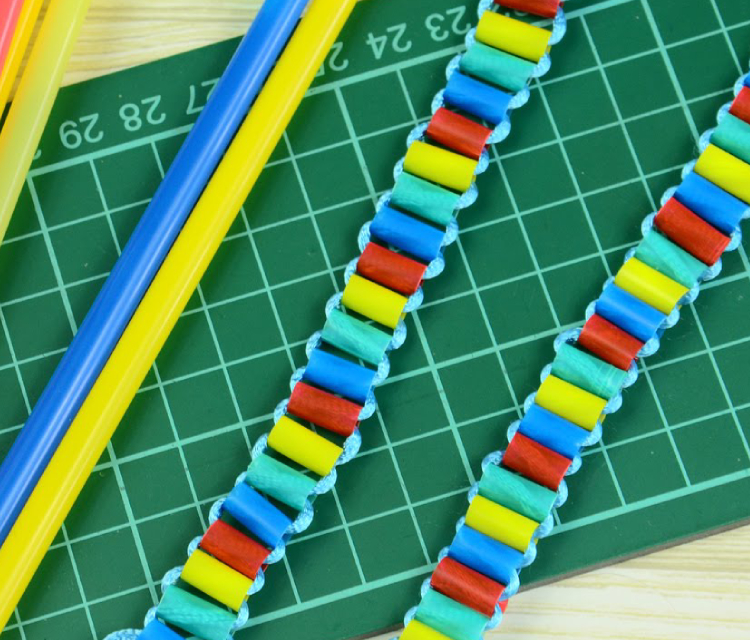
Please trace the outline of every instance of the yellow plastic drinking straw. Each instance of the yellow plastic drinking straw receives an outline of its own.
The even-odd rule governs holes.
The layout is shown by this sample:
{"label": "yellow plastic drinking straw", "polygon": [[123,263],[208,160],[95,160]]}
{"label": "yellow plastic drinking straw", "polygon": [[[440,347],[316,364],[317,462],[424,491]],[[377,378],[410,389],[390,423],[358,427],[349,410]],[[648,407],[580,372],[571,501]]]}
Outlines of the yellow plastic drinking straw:
{"label": "yellow plastic drinking straw", "polygon": [[0,631],[4,627],[43,556],[169,334],[272,152],[357,0],[314,0],[225,156],[187,222],[115,349],[0,550]]}
{"label": "yellow plastic drinking straw", "polygon": [[0,244],[3,239],[52,107],[75,42],[91,0],[51,0],[31,53],[6,121],[0,133],[0,235]]}
{"label": "yellow plastic drinking straw", "polygon": [[31,36],[42,4],[42,0],[25,0],[18,18],[15,31],[9,48],[4,67],[0,71],[0,114],[2,114],[14,83]]}

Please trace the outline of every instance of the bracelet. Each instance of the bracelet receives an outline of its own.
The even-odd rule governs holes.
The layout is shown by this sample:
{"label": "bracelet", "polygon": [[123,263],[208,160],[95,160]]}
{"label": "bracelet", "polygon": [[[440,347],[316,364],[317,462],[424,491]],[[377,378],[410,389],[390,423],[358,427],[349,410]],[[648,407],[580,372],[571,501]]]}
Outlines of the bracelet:
{"label": "bracelet", "polygon": [[[291,377],[291,396],[276,407],[272,431],[257,440],[252,450],[252,461],[227,497],[216,502],[210,510],[208,531],[190,543],[186,565],[168,571],[162,581],[162,600],[146,615],[143,631],[128,630],[111,633],[107,640],[181,640],[178,630],[204,640],[225,640],[248,621],[247,598],[264,586],[266,566],[282,560],[288,539],[311,526],[314,498],[331,490],[337,479],[336,467],[353,459],[362,444],[358,425],[377,409],[373,389],[387,378],[390,367],[388,352],[401,346],[406,338],[405,315],[423,302],[422,281],[439,275],[444,267],[443,250],[458,237],[457,213],[477,200],[475,177],[489,166],[488,144],[504,140],[510,132],[509,112],[524,105],[530,96],[529,82],[550,70],[549,48],[565,35],[566,23],[560,0],[494,0],[494,4],[552,19],[552,31],[492,11],[493,0],[480,0],[478,27],[467,34],[467,51],[448,63],[446,88],[433,99],[431,122],[418,126],[408,135],[406,155],[394,169],[395,187],[378,202],[375,218],[361,229],[357,240],[361,254],[345,268],[345,290],[327,301],[325,326],[307,342],[308,363]],[[311,430],[290,416],[313,424],[318,430]]]}
{"label": "bracelet", "polygon": [[695,301],[701,283],[720,275],[722,252],[736,249],[741,243],[740,221],[750,215],[750,73],[735,83],[735,100],[718,111],[717,126],[701,135],[698,159],[685,165],[680,186],[665,191],[659,211],[644,218],[641,243],[627,252],[621,269],[605,283],[599,299],[587,306],[585,326],[561,333],[554,342],[556,355],[552,363],[542,370],[540,388],[524,401],[524,418],[509,425],[507,449],[489,454],[482,463],[483,477],[468,491],[469,509],[457,524],[452,544],[440,552],[435,572],[422,584],[420,604],[406,612],[401,640],[479,640],[485,631],[498,625],[509,599],[519,588],[518,572],[536,559],[537,541],[553,529],[552,510],[565,502],[568,494],[564,478],[581,468],[581,448],[595,444],[602,437],[602,420],[622,405],[622,390],[634,383],[638,375],[636,360],[657,352],[663,332],[678,321],[680,306]]}

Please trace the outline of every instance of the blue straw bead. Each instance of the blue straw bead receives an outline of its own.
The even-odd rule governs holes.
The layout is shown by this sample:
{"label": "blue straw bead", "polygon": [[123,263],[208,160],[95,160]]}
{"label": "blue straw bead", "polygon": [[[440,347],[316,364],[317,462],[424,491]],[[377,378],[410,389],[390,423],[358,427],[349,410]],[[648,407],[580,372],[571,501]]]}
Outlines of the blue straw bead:
{"label": "blue straw bead", "polygon": [[590,436],[590,432],[533,403],[519,424],[519,433],[571,460],[579,454],[584,443]]}
{"label": "blue straw bead", "polygon": [[595,304],[596,313],[638,339],[644,343],[654,337],[666,316],[659,311],[613,284],[609,284],[604,290]]}
{"label": "blue straw bead", "polygon": [[235,486],[224,502],[224,509],[262,542],[272,549],[278,545],[291,522],[288,517],[266,499],[245,483],[242,482]]}
{"label": "blue straw bead", "polygon": [[749,74],[744,77],[744,84],[745,86],[750,88],[750,74]]}
{"label": "blue straw bead", "polygon": [[675,198],[683,205],[727,235],[731,235],[738,227],[742,218],[750,209],[748,205],[692,171],[685,178],[675,193]]}
{"label": "blue straw bead", "polygon": [[444,238],[445,232],[387,206],[383,206],[377,213],[370,226],[370,231],[374,236],[400,250],[406,252],[419,259],[428,263],[438,256]]}
{"label": "blue straw bead", "polygon": [[523,560],[522,553],[475,530],[464,524],[457,532],[447,554],[455,560],[504,585],[510,584],[514,573],[520,568]]}
{"label": "blue straw bead", "polygon": [[310,355],[308,364],[305,370],[303,379],[327,390],[345,397],[361,404],[366,403],[377,372],[319,349],[315,349]]}
{"label": "blue straw bead", "polygon": [[381,362],[393,337],[374,326],[366,323],[337,309],[333,309],[329,315],[321,334],[323,340],[341,350],[376,366]]}
{"label": "blue straw bead", "polygon": [[138,640],[184,640],[184,638],[159,621],[155,619],[147,625],[138,637]]}
{"label": "blue straw bead", "polygon": [[512,96],[507,93],[485,83],[469,77],[455,70],[450,78],[444,93],[445,100],[451,105],[488,122],[497,125],[504,120]]}

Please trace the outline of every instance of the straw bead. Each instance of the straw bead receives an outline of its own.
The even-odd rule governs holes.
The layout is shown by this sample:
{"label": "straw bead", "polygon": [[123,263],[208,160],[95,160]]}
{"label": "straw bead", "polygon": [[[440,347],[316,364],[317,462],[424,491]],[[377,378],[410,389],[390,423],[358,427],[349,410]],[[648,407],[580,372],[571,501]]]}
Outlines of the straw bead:
{"label": "straw bead", "polygon": [[490,11],[485,11],[478,22],[476,33],[476,40],[484,44],[536,63],[549,51],[549,42],[552,35],[550,31],[504,15]]}
{"label": "straw bead", "polygon": [[554,491],[558,489],[572,461],[523,435],[517,432],[510,442],[503,456],[502,465]]}
{"label": "straw bead", "polygon": [[[518,432],[567,458],[571,459],[578,455],[585,442],[590,436],[590,432],[551,412],[534,403],[526,413],[519,425]],[[546,515],[524,513],[523,514],[541,521]],[[498,502],[514,509],[514,505],[502,501]],[[544,508],[548,507],[545,501]]]}
{"label": "straw bead", "polygon": [[558,10],[563,3],[563,0],[494,0],[496,5],[497,4],[507,8],[522,11],[542,17],[553,18],[556,16]]}
{"label": "straw bead", "polygon": [[256,490],[298,511],[302,511],[305,507],[308,499],[316,484],[315,478],[301,472],[266,454],[261,454],[254,458],[247,471],[245,481]]}
{"label": "straw bead", "polygon": [[610,399],[621,389],[627,374],[623,371],[598,358],[578,349],[573,345],[566,343],[561,345],[552,364],[552,374],[593,394],[605,399]]}
{"label": "straw bead", "polygon": [[610,322],[644,343],[655,336],[666,316],[661,312],[614,284],[609,284],[604,290],[595,304],[595,312]]}
{"label": "straw bead", "polygon": [[346,308],[389,328],[395,329],[399,322],[403,317],[407,298],[361,276],[354,274],[349,280],[343,292],[342,303]]}
{"label": "straw bead", "polygon": [[235,611],[238,611],[247,598],[249,590],[253,581],[197,548],[189,557],[181,572],[180,578],[185,582],[206,595]]}
{"label": "straw bead", "polygon": [[457,532],[449,548],[448,556],[464,565],[501,584],[507,586],[512,581],[514,574],[520,567],[523,560],[522,553],[479,532],[464,524]]}
{"label": "straw bead", "polygon": [[518,92],[527,85],[535,68],[534,63],[475,41],[461,58],[460,63],[460,69],[464,73],[502,88],[514,93]]}
{"label": "straw bead", "polygon": [[404,160],[404,168],[407,172],[450,189],[460,192],[468,190],[474,180],[474,172],[477,165],[477,161],[417,140],[410,145]]}
{"label": "straw bead", "polygon": [[439,255],[446,230],[441,229],[387,206],[382,206],[376,214],[370,225],[371,234],[385,243],[407,253],[424,262],[429,263]]}
{"label": "straw bead", "polygon": [[363,405],[366,401],[374,383],[376,371],[316,348],[310,355],[303,379],[327,390],[341,395]]}
{"label": "straw bead", "polygon": [[274,426],[268,436],[268,445],[277,452],[322,477],[327,475],[335,465],[343,450],[338,446],[309,429],[283,415]]}
{"label": "straw bead", "polygon": [[649,305],[665,314],[669,314],[677,305],[682,297],[688,292],[688,288],[675,281],[644,263],[636,258],[632,258],[623,264],[615,276],[614,284]]}
{"label": "straw bead", "polygon": [[730,235],[737,229],[743,216],[747,214],[750,209],[748,205],[715,184],[693,171],[684,178],[674,195],[676,200],[707,222],[725,234]]}
{"label": "straw bead", "polygon": [[747,163],[750,162],[750,124],[735,116],[728,112],[720,121],[711,137],[711,143]]}
{"label": "straw bead", "polygon": [[381,362],[391,341],[391,336],[377,328],[337,309],[333,309],[328,316],[321,334],[322,339],[328,343],[356,358],[376,366]]}
{"label": "straw bead", "polygon": [[398,640],[453,640],[445,635],[416,620],[411,620],[400,635]]}
{"label": "straw bead", "polygon": [[278,545],[291,522],[287,516],[247,484],[242,482],[234,487],[225,500],[223,508],[236,520],[268,547],[272,549]]}
{"label": "straw bead", "polygon": [[184,640],[184,638],[155,618],[145,627],[138,637],[138,640]]}
{"label": "straw bead", "polygon": [[348,437],[353,433],[359,422],[359,416],[362,406],[302,382],[298,382],[293,389],[287,408],[289,412],[296,416],[344,437]]}
{"label": "straw bead", "polygon": [[695,286],[707,269],[707,265],[702,262],[660,233],[657,228],[652,228],[644,237],[636,249],[635,258],[681,285],[688,288]]}
{"label": "straw bead", "polygon": [[256,541],[250,538],[222,520],[217,520],[207,529],[200,542],[200,547],[225,564],[249,578],[254,580],[259,570],[270,553],[268,549]]}
{"label": "straw bead", "polygon": [[473,159],[479,159],[493,130],[448,109],[442,107],[433,114],[425,134],[442,145],[455,152]]}
{"label": "straw bead", "polygon": [[508,508],[490,500],[481,495],[477,495],[472,500],[466,515],[466,524],[470,527],[521,552],[525,552],[532,540],[533,535],[539,523],[532,520]]}
{"label": "straw bead", "polygon": [[452,219],[460,199],[460,195],[404,171],[397,178],[390,199],[392,205],[443,226],[448,226]]}
{"label": "straw bead", "polygon": [[422,283],[427,265],[390,250],[370,241],[357,262],[357,272],[366,278],[409,297],[418,290]]}
{"label": "straw bead", "polygon": [[236,619],[236,615],[180,588],[175,585],[171,585],[164,592],[161,600],[157,608],[157,616],[172,625],[204,640],[225,640],[230,633]]}
{"label": "straw bead", "polygon": [[428,589],[417,608],[415,615],[416,620],[454,640],[482,640],[483,631],[490,618],[432,589]]}
{"label": "straw bead", "polygon": [[737,95],[732,104],[729,112],[736,117],[750,124],[750,88],[746,87],[743,87],[738,95]]}
{"label": "straw bead", "polygon": [[698,159],[695,168],[695,172],[730,194],[747,204],[750,203],[750,166],[740,159],[710,143]]}
{"label": "straw bead", "polygon": [[456,70],[450,77],[444,93],[446,103],[494,125],[500,124],[505,119],[512,95],[488,84],[470,77]]}
{"label": "straw bead", "polygon": [[450,598],[488,617],[494,614],[496,605],[504,590],[505,586],[489,578],[449,557],[445,557],[438,564],[432,575],[430,584],[432,588]]}
{"label": "straw bead", "polygon": [[681,204],[675,198],[671,198],[660,210],[654,220],[656,228],[678,245],[706,265],[711,266],[717,262],[732,239],[725,235]]}
{"label": "straw bead", "polygon": [[644,343],[598,314],[594,314],[586,322],[578,339],[580,345],[603,360],[624,371],[628,370],[637,356]]}
{"label": "straw bead", "polygon": [[597,396],[579,387],[553,375],[548,375],[538,389],[535,400],[537,404],[543,408],[588,431],[592,431],[600,417],[607,403],[606,399]]}

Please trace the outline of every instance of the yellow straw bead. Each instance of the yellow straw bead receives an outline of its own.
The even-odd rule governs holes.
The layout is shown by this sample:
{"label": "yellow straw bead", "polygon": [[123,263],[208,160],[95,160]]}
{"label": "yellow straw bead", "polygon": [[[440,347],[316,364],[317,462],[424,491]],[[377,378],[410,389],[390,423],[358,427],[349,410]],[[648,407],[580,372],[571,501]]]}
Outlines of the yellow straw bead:
{"label": "yellow straw bead", "polygon": [[354,273],[347,284],[343,293],[342,303],[347,308],[394,330],[398,323],[404,316],[404,310],[407,298]]}
{"label": "yellow straw bead", "polygon": [[750,165],[714,145],[709,145],[698,159],[695,169],[697,174],[708,180],[746,203],[750,204]]}
{"label": "yellow straw bead", "polygon": [[181,573],[180,578],[198,590],[235,611],[239,610],[246,598],[253,581],[199,549],[196,549],[185,564]]}
{"label": "yellow straw bead", "polygon": [[455,153],[428,144],[420,141],[415,141],[410,146],[407,152],[404,163],[404,169],[409,173],[451,189],[461,192],[468,190],[474,179],[474,173],[478,162]]}
{"label": "yellow straw bead", "polygon": [[607,401],[550,374],[541,385],[536,395],[536,403],[543,408],[581,427],[590,431],[594,428],[606,405]]}
{"label": "yellow straw bead", "polygon": [[321,476],[325,476],[331,471],[342,452],[342,448],[287,417],[282,415],[269,434],[268,444],[272,449],[293,461]]}
{"label": "yellow straw bead", "polygon": [[412,620],[406,627],[400,636],[400,640],[452,640],[452,639],[422,623],[416,620]]}
{"label": "yellow straw bead", "polygon": [[614,284],[651,306],[666,314],[670,314],[681,298],[688,292],[687,288],[652,268],[635,258],[630,258],[620,269],[615,277]]}
{"label": "yellow straw bead", "polygon": [[472,500],[466,515],[466,525],[500,542],[521,552],[525,552],[532,540],[533,535],[539,524],[536,522],[505,507],[485,498],[479,494]]}
{"label": "yellow straw bead", "polygon": [[551,32],[549,31],[491,11],[485,11],[478,24],[476,34],[477,41],[495,48],[536,63],[548,52]]}

